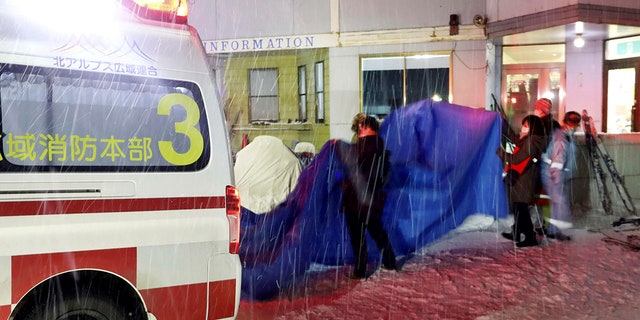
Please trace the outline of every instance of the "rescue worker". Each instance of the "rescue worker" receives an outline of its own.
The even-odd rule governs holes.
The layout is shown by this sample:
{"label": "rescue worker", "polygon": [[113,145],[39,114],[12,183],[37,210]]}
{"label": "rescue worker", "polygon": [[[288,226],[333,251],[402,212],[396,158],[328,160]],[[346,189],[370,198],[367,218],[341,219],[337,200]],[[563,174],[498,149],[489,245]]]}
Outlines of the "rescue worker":
{"label": "rescue worker", "polygon": [[389,168],[388,163],[388,156],[383,139],[378,134],[379,124],[376,119],[363,113],[359,113],[353,118],[352,129],[358,138],[355,144],[350,145],[350,150],[345,154],[341,155],[349,173],[347,179],[343,181],[343,197],[342,208],[346,216],[346,222],[355,259],[352,278],[361,279],[367,277],[367,263],[368,257],[365,231],[369,232],[382,254],[382,265],[384,269],[396,270],[396,258],[387,233],[384,228],[381,219],[386,196],[383,190]]}

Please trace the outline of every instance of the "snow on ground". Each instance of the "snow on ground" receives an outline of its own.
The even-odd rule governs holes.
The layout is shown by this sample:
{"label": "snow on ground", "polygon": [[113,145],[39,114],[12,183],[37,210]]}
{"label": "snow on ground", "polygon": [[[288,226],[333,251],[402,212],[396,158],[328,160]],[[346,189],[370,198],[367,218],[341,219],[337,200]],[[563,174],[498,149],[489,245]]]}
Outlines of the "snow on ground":
{"label": "snow on ground", "polygon": [[611,222],[618,219],[592,211],[576,219],[576,228],[568,231],[574,238],[568,242],[551,241],[538,247],[516,248],[513,243],[501,237],[500,233],[510,222],[494,222],[481,219],[465,224],[408,260],[400,272],[380,270],[366,280],[361,281],[349,279],[350,266],[320,270],[307,278],[304,285],[292,291],[283,292],[279,298],[268,301],[241,301],[238,319],[476,319],[483,320],[508,319],[640,319],[640,253],[621,245],[603,241],[603,235],[597,229],[611,227]]}

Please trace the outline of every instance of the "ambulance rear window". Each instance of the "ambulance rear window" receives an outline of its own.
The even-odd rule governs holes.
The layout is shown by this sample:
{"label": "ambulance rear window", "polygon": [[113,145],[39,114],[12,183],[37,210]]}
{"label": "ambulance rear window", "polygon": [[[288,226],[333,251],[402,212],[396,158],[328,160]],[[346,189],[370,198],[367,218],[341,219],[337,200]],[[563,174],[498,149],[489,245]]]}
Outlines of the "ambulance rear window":
{"label": "ambulance rear window", "polygon": [[105,172],[118,171],[196,171],[206,166],[209,158],[208,130],[202,97],[198,86],[190,82],[88,72],[12,65],[0,65],[0,88],[1,130],[0,171],[93,171]]}

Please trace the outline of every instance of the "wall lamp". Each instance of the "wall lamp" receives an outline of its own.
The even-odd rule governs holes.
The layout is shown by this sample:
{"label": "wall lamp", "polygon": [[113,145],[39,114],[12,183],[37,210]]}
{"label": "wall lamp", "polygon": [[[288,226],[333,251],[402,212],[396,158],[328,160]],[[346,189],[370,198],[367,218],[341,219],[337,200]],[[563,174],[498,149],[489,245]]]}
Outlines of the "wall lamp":
{"label": "wall lamp", "polygon": [[585,44],[585,41],[581,33],[577,33],[575,38],[573,42],[574,46],[578,48],[582,48]]}
{"label": "wall lamp", "polygon": [[584,23],[581,21],[577,21],[575,24],[575,29],[576,35],[573,42],[575,47],[580,48],[581,48],[585,45],[585,41],[583,37],[584,27]]}

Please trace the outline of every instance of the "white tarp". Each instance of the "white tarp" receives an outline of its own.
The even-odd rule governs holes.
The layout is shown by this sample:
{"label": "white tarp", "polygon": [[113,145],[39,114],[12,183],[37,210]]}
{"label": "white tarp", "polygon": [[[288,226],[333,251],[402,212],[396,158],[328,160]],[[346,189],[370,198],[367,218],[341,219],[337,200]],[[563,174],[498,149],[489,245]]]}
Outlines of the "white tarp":
{"label": "white tarp", "polygon": [[294,149],[294,153],[298,154],[307,153],[314,155],[316,154],[315,147],[312,143],[308,142],[300,142],[295,145]]}
{"label": "white tarp", "polygon": [[266,213],[285,200],[287,196],[294,188],[302,169],[300,162],[293,152],[285,145],[281,139],[271,136],[258,136],[245,147],[236,154],[236,161],[234,167],[236,185],[240,193],[241,205],[255,213]]}

